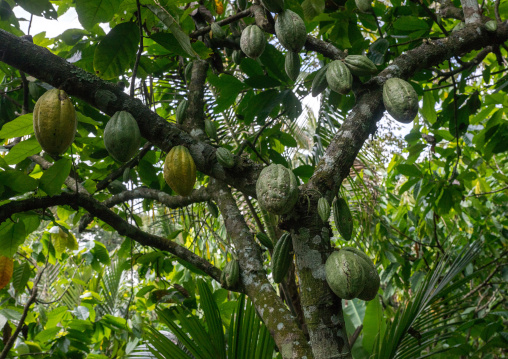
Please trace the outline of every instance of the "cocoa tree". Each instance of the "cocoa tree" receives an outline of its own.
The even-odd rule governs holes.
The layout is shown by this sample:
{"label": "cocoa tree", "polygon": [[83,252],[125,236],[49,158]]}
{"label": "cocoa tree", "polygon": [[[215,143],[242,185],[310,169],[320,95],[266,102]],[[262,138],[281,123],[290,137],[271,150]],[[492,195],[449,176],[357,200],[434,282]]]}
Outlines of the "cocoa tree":
{"label": "cocoa tree", "polygon": [[[419,128],[427,126],[428,143],[433,146],[444,139],[457,145],[450,155],[457,161],[447,173],[438,202],[455,196],[453,184],[460,176],[461,146],[469,125],[493,87],[503,92],[503,82],[491,84],[488,77],[506,71],[507,7],[499,1],[424,2],[374,2],[275,1],[174,3],[161,1],[63,1],[58,4],[58,12],[74,6],[84,30],[68,29],[46,49],[44,36],[23,37],[11,9],[17,4],[36,15],[57,18],[57,12],[49,1],[2,1],[2,28],[0,32],[0,58],[3,75],[1,133],[8,154],[0,161],[0,172],[2,256],[12,257],[41,218],[54,226],[59,215],[54,210],[59,205],[74,213],[73,226],[86,230],[94,218],[127,239],[160,251],[191,266],[196,271],[220,283],[221,270],[211,255],[142,228],[137,214],[125,206],[130,201],[142,199],[174,209],[211,201],[216,203],[229,244],[218,240],[212,246],[232,249],[239,265],[239,281],[227,289],[248,295],[283,358],[350,358],[353,341],[346,332],[342,301],[331,289],[325,274],[325,263],[337,241],[328,222],[320,217],[317,210],[320,197],[332,204],[367,140],[375,134],[386,108],[400,121],[410,122],[417,113],[397,118],[397,113],[420,97],[420,114],[416,120]],[[282,151],[298,144],[288,133],[301,112],[301,98],[321,93],[321,107],[344,115],[316,163],[293,167],[300,181],[294,206],[288,204],[275,220],[258,202],[256,184],[263,168],[272,162],[291,167]],[[37,92],[50,86],[66,91],[77,109],[77,134],[73,146],[60,157],[42,152],[30,129]],[[145,141],[134,158],[121,165],[108,155],[102,141],[106,121],[120,110],[132,114]],[[163,156],[177,146],[187,148],[199,174],[199,186],[190,195],[180,196],[163,181]],[[262,248],[255,240],[254,232],[265,232],[273,242],[284,232],[291,234],[292,250],[288,273],[279,285],[274,285]],[[502,124],[485,137],[499,133],[490,153],[506,152]],[[422,181],[420,169],[414,166],[411,162],[401,164],[400,174]],[[218,159],[218,147],[230,148],[235,163],[231,167]],[[111,184],[122,177],[136,185],[112,195]],[[382,90],[385,83],[394,78],[404,80],[408,87]],[[4,358],[21,330],[25,316],[5,344]],[[320,64],[318,69],[299,72],[301,58]],[[466,85],[476,73],[485,79],[477,88]],[[354,72],[355,63],[347,55],[369,55],[358,59],[361,72]],[[109,22],[111,29],[107,34],[96,24]],[[187,100],[183,113],[177,114],[177,104]],[[444,88],[443,99],[431,94]],[[338,68],[319,72],[325,65]],[[173,81],[184,86],[166,86]],[[36,299],[34,291],[27,307]],[[284,66],[283,51],[289,59]],[[504,112],[495,116],[505,120]]]}

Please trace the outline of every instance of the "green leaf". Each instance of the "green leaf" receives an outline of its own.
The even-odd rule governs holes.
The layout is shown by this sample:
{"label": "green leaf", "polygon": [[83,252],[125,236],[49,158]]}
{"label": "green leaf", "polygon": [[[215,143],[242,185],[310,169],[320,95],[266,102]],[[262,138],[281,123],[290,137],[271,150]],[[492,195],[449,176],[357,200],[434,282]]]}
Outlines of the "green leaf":
{"label": "green leaf", "polygon": [[123,0],[76,0],[76,11],[80,22],[86,30],[91,30],[96,24],[110,21]]}
{"label": "green leaf", "polygon": [[56,335],[63,328],[58,327],[54,327],[52,328],[46,329],[40,332],[35,336],[34,340],[40,342],[40,343],[44,343],[48,341],[53,340],[55,339]]}
{"label": "green leaf", "polygon": [[14,146],[4,158],[7,164],[11,165],[16,164],[22,161],[26,158],[33,155],[38,153],[42,150],[40,145],[37,141],[35,137],[33,137],[19,143]]}
{"label": "green leaf", "polygon": [[40,188],[50,196],[53,196],[61,193],[61,188],[65,180],[69,174],[71,169],[71,163],[70,159],[62,158],[53,164],[48,170],[44,171],[39,184]]}
{"label": "green leaf", "polygon": [[56,11],[52,5],[49,0],[16,0],[16,3],[28,12],[35,15],[39,16],[43,16],[48,19],[57,19],[58,16]]}
{"label": "green leaf", "polygon": [[159,32],[152,34],[150,38],[160,45],[174,54],[186,57],[187,55],[186,51],[181,47],[178,41],[174,35],[170,33]]}
{"label": "green leaf", "polygon": [[116,79],[134,62],[139,42],[139,28],[133,23],[122,23],[114,27],[108,34],[99,44],[95,50],[94,59],[94,69],[97,75],[106,80]]}
{"label": "green leaf", "polygon": [[104,264],[110,265],[110,261],[111,263],[108,251],[105,246],[101,243],[97,241],[94,241],[95,244],[91,252],[93,254],[95,259]]}
{"label": "green leaf", "polygon": [[325,1],[323,0],[305,0],[301,5],[303,9],[304,15],[307,20],[313,19],[316,16],[322,13],[325,9]]}
{"label": "green leaf", "polygon": [[364,320],[363,321],[363,346],[368,353],[372,353],[373,348],[378,336],[383,336],[384,328],[385,326],[383,320],[383,309],[378,296],[375,299],[367,303]]}
{"label": "green leaf", "polygon": [[420,111],[422,115],[431,125],[434,124],[437,119],[437,116],[435,106],[435,100],[432,91],[425,91],[423,97],[423,105]]}
{"label": "green leaf", "polygon": [[0,183],[8,187],[17,192],[23,193],[37,189],[37,181],[33,178],[27,175],[26,175],[19,171],[12,170],[8,170],[0,173]]}
{"label": "green leaf", "polygon": [[221,74],[221,76],[209,76],[208,81],[215,87],[218,94],[217,101],[217,105],[214,109],[214,113],[219,113],[225,110],[231,106],[235,102],[239,92],[247,88],[247,86],[235,77],[227,74]]}
{"label": "green leaf", "polygon": [[47,315],[48,319],[45,326],[46,328],[47,329],[55,327],[59,324],[62,319],[67,312],[68,307],[64,306],[61,306],[56,308],[49,313]]}
{"label": "green leaf", "polygon": [[196,53],[192,47],[190,43],[190,39],[188,35],[181,29],[177,22],[169,12],[161,7],[149,4],[147,7],[168,27],[184,51],[191,57],[196,57]]}
{"label": "green leaf", "polygon": [[31,273],[30,265],[27,263],[29,262],[25,262],[19,265],[15,265],[15,267],[13,271],[12,280],[13,286],[16,291],[21,292],[25,289],[25,285],[26,285],[30,277]]}
{"label": "green leaf", "polygon": [[407,31],[428,30],[429,26],[427,22],[419,18],[412,16],[403,16],[399,18],[393,23],[393,27],[398,30]]}
{"label": "green leaf", "polygon": [[29,113],[18,117],[12,121],[9,122],[3,125],[0,131],[0,139],[7,139],[19,137],[29,135],[34,133],[33,124],[33,114]]}
{"label": "green leaf", "polygon": [[11,221],[5,221],[0,224],[0,236],[1,240],[0,251],[0,255],[11,257],[17,252],[18,246],[24,242],[26,236],[24,222],[20,220],[17,224]]}
{"label": "green leaf", "polygon": [[407,177],[421,177],[422,175],[421,171],[419,169],[416,165],[402,164],[400,164],[396,166],[396,170],[401,174]]}

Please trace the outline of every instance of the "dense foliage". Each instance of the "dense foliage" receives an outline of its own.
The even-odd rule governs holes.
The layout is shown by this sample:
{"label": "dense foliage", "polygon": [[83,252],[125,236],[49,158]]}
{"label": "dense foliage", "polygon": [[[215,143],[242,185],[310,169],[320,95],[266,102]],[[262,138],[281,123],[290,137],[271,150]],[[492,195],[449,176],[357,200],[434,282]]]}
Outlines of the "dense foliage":
{"label": "dense foliage", "polygon": [[[339,358],[505,358],[508,346],[507,315],[508,166],[507,75],[508,1],[491,0],[383,1],[353,0],[199,0],[0,0],[0,309],[0,358]],[[58,139],[36,100],[53,88],[76,109],[77,129],[71,147],[48,152],[41,148],[40,134]],[[326,279],[325,264],[331,253],[342,247],[341,257],[364,256],[355,278],[345,266],[332,291]],[[53,21],[74,10],[80,23],[55,37],[30,33],[30,25],[44,18]],[[119,111],[130,128],[110,120]],[[397,121],[411,124],[403,138]],[[255,185],[270,164],[273,172]],[[51,109],[64,105],[53,100]],[[31,14],[23,19],[20,8]]]}

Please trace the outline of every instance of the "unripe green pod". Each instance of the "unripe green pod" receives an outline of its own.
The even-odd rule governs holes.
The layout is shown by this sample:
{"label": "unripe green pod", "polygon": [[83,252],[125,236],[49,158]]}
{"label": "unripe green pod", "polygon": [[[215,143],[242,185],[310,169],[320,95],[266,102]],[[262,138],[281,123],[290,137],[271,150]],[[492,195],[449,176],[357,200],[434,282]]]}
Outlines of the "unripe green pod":
{"label": "unripe green pod", "polygon": [[216,218],[218,217],[219,211],[217,206],[211,201],[207,201],[207,206],[208,210],[213,217]]}
{"label": "unripe green pod", "polygon": [[293,172],[289,169],[280,164],[272,164],[269,166],[264,168],[261,172],[256,183],[256,191],[258,203],[261,208],[275,214],[281,215],[290,212],[297,202],[299,193],[298,182]]}
{"label": "unripe green pod", "polygon": [[299,75],[300,71],[300,61],[299,54],[294,52],[288,51],[285,56],[285,70],[288,76],[291,80],[296,81]]}
{"label": "unripe green pod", "polygon": [[349,69],[352,74],[358,76],[365,76],[375,74],[378,70],[374,63],[367,57],[363,55],[348,55],[344,60],[344,62]]}
{"label": "unripe green pod", "polygon": [[205,123],[205,131],[209,138],[213,139],[216,141],[218,141],[217,130],[214,124],[211,120],[207,119],[206,118],[204,125]]}
{"label": "unripe green pod", "polygon": [[175,118],[176,116],[176,121],[178,124],[182,124],[184,122],[186,115],[186,114],[188,107],[188,101],[185,99],[179,103],[179,104],[176,111]]}
{"label": "unripe green pod", "polygon": [[234,63],[238,65],[240,64],[244,56],[244,53],[240,50],[233,50],[232,57]]}
{"label": "unripe green pod", "polygon": [[290,253],[292,249],[292,240],[290,234],[286,232],[279,239],[275,245],[273,252],[272,259],[272,271],[273,279],[275,283],[281,283],[287,273],[289,268],[292,261],[292,257]]}
{"label": "unripe green pod", "polygon": [[498,26],[497,22],[493,20],[490,20],[485,23],[485,27],[488,31],[493,32],[495,32],[496,31]]}
{"label": "unripe green pod", "polygon": [[234,155],[227,149],[222,147],[218,147],[216,151],[216,157],[218,162],[222,167],[227,168],[232,168],[235,164],[235,160]]}
{"label": "unripe green pod", "polygon": [[331,209],[327,199],[323,197],[321,197],[318,201],[318,213],[323,222],[327,222],[330,216]]}
{"label": "unripe green pod", "polygon": [[367,13],[373,12],[372,11],[371,0],[355,0],[355,3],[360,12]]}
{"label": "unripe green pod", "polygon": [[238,260],[234,259],[232,261],[228,262],[224,268],[220,279],[222,287],[223,286],[230,287],[228,288],[234,287],[238,283],[239,277],[239,265]]}
{"label": "unripe green pod", "polygon": [[262,232],[260,232],[256,234],[256,236],[259,242],[265,247],[269,249],[273,249],[274,247],[273,243],[269,237],[264,233]]}
{"label": "unripe green pod", "polygon": [[455,26],[452,30],[452,32],[460,31],[461,30],[466,26],[465,22],[461,22]]}
{"label": "unripe green pod", "polygon": [[263,52],[265,48],[266,44],[266,39],[262,30],[256,25],[248,25],[242,32],[240,43],[240,47],[245,54],[249,57],[253,59],[257,59]]}
{"label": "unripe green pod", "polygon": [[365,279],[363,266],[361,262],[357,260],[357,255],[351,252],[342,250],[338,251],[334,251],[328,258],[325,264],[325,270],[327,283],[335,294],[340,298],[349,300],[357,297],[361,293],[364,288]]}
{"label": "unripe green pod", "polygon": [[137,123],[133,116],[128,111],[119,111],[114,114],[108,122],[104,131],[104,144],[109,154],[116,160],[120,162],[127,162],[138,152],[141,141],[141,134]]}
{"label": "unripe green pod", "polygon": [[278,14],[275,24],[275,29],[276,35],[279,41],[287,50],[298,53],[304,47],[307,37],[307,33],[304,21],[301,18],[298,14],[290,10],[285,10]]}
{"label": "unripe green pod", "polygon": [[226,37],[226,33],[218,23],[215,22],[211,24],[210,38],[215,39],[225,39]]}
{"label": "unripe green pod", "polygon": [[191,60],[186,66],[184,72],[185,78],[187,82],[190,82],[191,77],[192,73],[193,62]]}
{"label": "unripe green pod", "polygon": [[269,11],[274,13],[278,13],[282,11],[284,8],[284,0],[261,0],[262,5]]}
{"label": "unripe green pod", "polygon": [[343,62],[339,60],[335,60],[330,63],[327,69],[326,74],[326,79],[329,87],[334,91],[341,94],[346,94],[350,92],[352,87],[353,79],[351,73],[347,67]]}
{"label": "unripe green pod", "polygon": [[369,301],[375,298],[379,289],[380,285],[380,278],[375,266],[371,259],[364,253],[356,248],[350,247],[343,247],[340,251],[347,251],[351,252],[355,254],[359,257],[359,260],[363,267],[364,271],[364,287],[357,297],[358,298],[365,301]]}
{"label": "unripe green pod", "polygon": [[335,224],[339,232],[344,239],[344,240],[349,241],[351,238],[353,230],[353,219],[350,211],[346,201],[342,197],[338,197],[333,204],[333,212]]}
{"label": "unripe green pod", "polygon": [[326,79],[326,75],[328,66],[328,64],[326,64],[319,70],[317,72],[313,80],[312,85],[312,96],[315,97],[319,95],[321,93],[327,88],[328,84]]}
{"label": "unripe green pod", "polygon": [[388,113],[396,120],[402,123],[410,123],[416,116],[418,112],[418,95],[411,85],[407,82],[398,78],[390,78],[385,83],[383,87],[383,102]]}

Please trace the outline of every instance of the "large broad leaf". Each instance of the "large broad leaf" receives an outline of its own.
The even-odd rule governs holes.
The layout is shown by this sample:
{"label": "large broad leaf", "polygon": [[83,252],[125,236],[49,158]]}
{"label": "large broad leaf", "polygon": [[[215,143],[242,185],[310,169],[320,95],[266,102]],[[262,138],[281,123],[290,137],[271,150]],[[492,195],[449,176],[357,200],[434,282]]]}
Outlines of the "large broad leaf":
{"label": "large broad leaf", "polygon": [[119,6],[122,2],[122,0],[76,0],[76,11],[78,15],[79,20],[85,29],[90,30],[98,23],[107,22],[112,18]]}
{"label": "large broad leaf", "polygon": [[9,122],[2,126],[0,133],[0,139],[7,139],[19,137],[29,135],[34,132],[33,125],[33,114],[29,113],[18,117],[12,121]]}
{"label": "large broad leaf", "polygon": [[49,195],[52,196],[59,194],[61,192],[61,188],[65,180],[69,174],[71,167],[71,163],[70,159],[62,158],[53,164],[49,169],[45,171],[40,179],[39,185],[41,189]]}
{"label": "large broad leaf", "polygon": [[0,255],[12,258],[12,256],[16,253],[18,246],[24,242],[26,233],[23,221],[16,223],[9,220],[3,222],[0,226],[0,237],[1,241],[0,250]]}
{"label": "large broad leaf", "polygon": [[0,173],[0,184],[10,188],[15,191],[22,193],[34,190],[37,188],[37,181],[33,178],[24,174],[21,172],[13,170],[8,170]]}
{"label": "large broad leaf", "polygon": [[94,58],[94,69],[97,75],[108,80],[114,79],[121,75],[134,61],[138,47],[139,41],[139,30],[135,23],[122,23],[114,27],[102,41],[100,42],[95,51]]}
{"label": "large broad leaf", "polygon": [[43,16],[49,19],[56,19],[58,16],[56,11],[52,5],[49,0],[16,0],[17,4],[19,5],[28,12],[35,15],[39,16]]}
{"label": "large broad leaf", "polygon": [[191,57],[196,57],[196,53],[192,47],[190,43],[190,39],[188,35],[183,31],[177,22],[171,14],[166,10],[158,6],[152,5],[147,5],[148,8],[167,26],[174,36],[184,51]]}
{"label": "large broad leaf", "polygon": [[37,141],[35,137],[29,139],[21,142],[15,145],[9,152],[5,157],[6,163],[10,165],[16,164],[22,161],[26,158],[35,154],[39,153],[42,149],[40,145]]}

